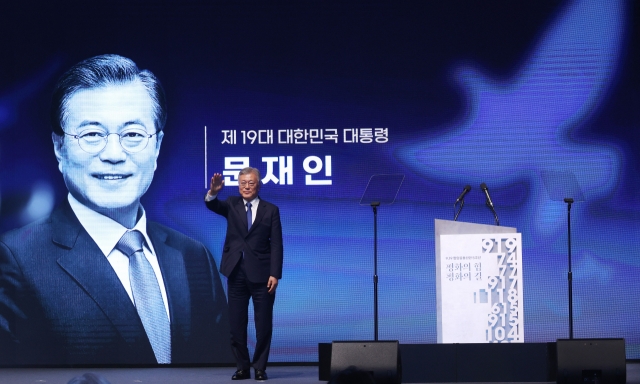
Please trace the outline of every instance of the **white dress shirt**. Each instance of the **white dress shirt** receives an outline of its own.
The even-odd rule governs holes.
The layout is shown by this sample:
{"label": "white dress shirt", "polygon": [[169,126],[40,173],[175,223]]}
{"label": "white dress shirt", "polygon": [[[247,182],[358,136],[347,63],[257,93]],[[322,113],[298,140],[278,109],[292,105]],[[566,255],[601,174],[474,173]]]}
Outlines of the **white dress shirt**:
{"label": "white dress shirt", "polygon": [[[129,258],[114,247],[127,230],[125,227],[108,217],[94,211],[82,204],[69,193],[68,200],[72,209],[81,224],[101,250],[111,265],[131,300],[135,306],[129,275]],[[143,214],[132,230],[137,230],[143,234],[145,241],[143,248],[144,254],[154,270],[161,292],[168,320],[170,320],[169,310],[167,297],[161,270],[151,242],[146,231],[146,214],[143,208]]]}
{"label": "white dress shirt", "polygon": [[[259,202],[260,201],[258,196],[257,196],[252,200],[250,202],[252,205],[251,209],[252,211],[252,225],[254,221],[255,222],[256,215]],[[217,198],[217,194],[215,195],[210,195],[207,193],[205,197],[205,201],[211,201]],[[247,209],[247,203],[249,202],[244,199],[243,199],[245,207],[245,212]]]}

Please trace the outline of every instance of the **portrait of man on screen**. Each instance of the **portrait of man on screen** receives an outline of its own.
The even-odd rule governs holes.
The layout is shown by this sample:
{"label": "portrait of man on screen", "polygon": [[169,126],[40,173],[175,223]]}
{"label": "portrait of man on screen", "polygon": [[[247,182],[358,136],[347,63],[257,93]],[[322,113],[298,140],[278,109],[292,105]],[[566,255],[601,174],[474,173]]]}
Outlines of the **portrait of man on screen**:
{"label": "portrait of man on screen", "polygon": [[0,364],[155,364],[210,363],[228,361],[228,326],[226,300],[214,259],[204,245],[174,230],[148,219],[140,200],[151,184],[162,144],[167,113],[164,91],[155,75],[147,70],[140,70],[131,59],[116,55],[103,55],[87,59],[75,65],[61,76],[54,89],[51,110],[53,151],[69,194],[48,217],[0,236]]}

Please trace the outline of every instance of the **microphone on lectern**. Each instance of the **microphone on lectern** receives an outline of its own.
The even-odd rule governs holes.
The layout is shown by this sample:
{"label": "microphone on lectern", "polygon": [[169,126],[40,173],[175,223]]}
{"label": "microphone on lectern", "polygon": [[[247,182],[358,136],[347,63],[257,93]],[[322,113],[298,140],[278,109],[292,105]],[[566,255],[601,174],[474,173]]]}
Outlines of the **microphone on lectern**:
{"label": "microphone on lectern", "polygon": [[456,203],[461,201],[467,193],[471,190],[471,186],[470,185],[466,185],[463,190],[459,197],[456,199]]}
{"label": "microphone on lectern", "polygon": [[490,197],[488,189],[485,183],[481,183],[480,187],[484,193],[486,197],[486,204],[491,210],[494,216],[495,221],[498,226],[500,225],[499,220],[492,201]]}
{"label": "microphone on lectern", "polygon": [[494,209],[494,206],[490,197],[488,189],[486,184],[485,183],[481,183],[480,187],[481,189],[484,193],[486,197],[486,204],[492,209]]}

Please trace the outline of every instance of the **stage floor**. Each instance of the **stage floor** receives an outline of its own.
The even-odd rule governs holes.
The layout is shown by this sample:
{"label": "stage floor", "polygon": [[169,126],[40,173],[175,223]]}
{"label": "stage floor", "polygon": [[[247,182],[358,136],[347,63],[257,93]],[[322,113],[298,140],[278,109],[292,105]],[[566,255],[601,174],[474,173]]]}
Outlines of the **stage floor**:
{"label": "stage floor", "polygon": [[[5,384],[66,384],[73,378],[88,372],[99,374],[112,384],[164,384],[239,383],[231,380],[234,368],[223,368],[95,368],[91,369],[51,368],[0,368],[0,383]],[[325,383],[318,380],[318,366],[270,366],[267,371],[269,378],[268,383],[277,384],[310,384]],[[627,384],[640,384],[640,363],[629,363],[627,367]],[[251,383],[256,381],[252,379],[243,383]]]}

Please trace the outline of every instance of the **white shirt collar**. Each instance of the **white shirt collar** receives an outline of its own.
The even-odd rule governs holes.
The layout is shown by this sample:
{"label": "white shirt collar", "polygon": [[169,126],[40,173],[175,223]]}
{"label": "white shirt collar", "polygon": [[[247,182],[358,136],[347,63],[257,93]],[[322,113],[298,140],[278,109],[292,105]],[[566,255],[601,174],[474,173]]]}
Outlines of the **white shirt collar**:
{"label": "white shirt collar", "polygon": [[[82,225],[101,250],[105,256],[108,256],[115,247],[118,242],[128,229],[110,218],[92,210],[81,203],[69,193],[68,200],[74,213]],[[146,213],[141,206],[142,212],[141,217],[136,224],[133,229],[140,231],[143,235],[146,241],[146,247],[154,254],[153,246],[146,232]]]}
{"label": "white shirt collar", "polygon": [[257,208],[258,205],[260,200],[258,195],[253,200],[249,201],[248,201],[243,198],[244,204],[246,207],[247,203],[251,203],[252,204],[252,208]]}

